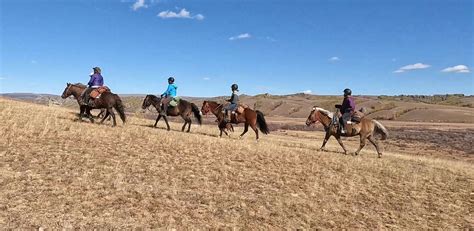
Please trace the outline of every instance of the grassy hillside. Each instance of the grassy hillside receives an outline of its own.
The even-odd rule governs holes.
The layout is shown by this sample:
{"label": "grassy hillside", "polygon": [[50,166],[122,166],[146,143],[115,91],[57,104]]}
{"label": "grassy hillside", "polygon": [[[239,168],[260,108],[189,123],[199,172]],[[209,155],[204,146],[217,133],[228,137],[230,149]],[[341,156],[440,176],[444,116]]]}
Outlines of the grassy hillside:
{"label": "grassy hillside", "polygon": [[[358,108],[364,107],[371,118],[399,121],[438,122],[474,123],[474,97],[470,96],[456,95],[440,95],[436,96],[355,96],[356,102]],[[342,100],[342,96],[321,96],[304,94],[284,95],[280,96],[276,95],[263,94],[252,96],[243,95],[240,101],[246,104],[265,113],[265,115],[275,117],[302,118],[306,118],[313,106],[317,106],[325,108],[329,110],[334,110],[334,104],[340,104]],[[20,99],[42,104],[59,104],[71,108],[77,108],[77,103],[72,99],[63,100],[59,96],[43,95],[25,94],[10,94],[6,96]],[[135,114],[142,111],[141,106],[144,95],[122,95],[128,113]],[[204,98],[197,98],[183,97],[201,106]],[[212,100],[224,102],[224,97],[209,98],[205,100]]]}
{"label": "grassy hillside", "polygon": [[[472,214],[473,202],[474,169],[472,163],[407,154],[402,147],[386,146],[383,158],[378,159],[373,148],[369,146],[358,157],[342,155],[337,143],[333,140],[328,143],[329,152],[317,152],[322,140],[323,132],[275,132],[256,143],[251,132],[242,140],[236,139],[240,126],[232,138],[218,139],[215,125],[193,126],[190,134],[178,132],[180,124],[172,124],[172,132],[149,127],[152,121],[130,116],[127,124],[116,127],[75,121],[76,116],[70,109],[54,106],[49,107],[0,98],[0,194],[0,226],[6,228],[125,228],[202,228],[283,229],[342,229],[465,229],[474,227]],[[351,151],[357,147],[357,139],[344,139]]]}

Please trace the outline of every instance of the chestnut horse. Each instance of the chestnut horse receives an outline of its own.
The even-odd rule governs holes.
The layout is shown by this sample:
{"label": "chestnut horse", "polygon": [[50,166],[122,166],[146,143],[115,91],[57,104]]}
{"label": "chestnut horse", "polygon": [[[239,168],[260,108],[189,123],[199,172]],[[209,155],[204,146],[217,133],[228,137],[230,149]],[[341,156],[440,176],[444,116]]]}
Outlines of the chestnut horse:
{"label": "chestnut horse", "polygon": [[325,129],[326,133],[322,146],[319,150],[323,150],[328,140],[331,136],[335,137],[343,149],[345,154],[347,154],[347,151],[343,143],[342,144],[341,136],[349,137],[359,135],[360,137],[360,144],[359,148],[355,153],[357,156],[361,150],[366,144],[367,139],[374,145],[377,151],[379,159],[382,155],[379,145],[374,136],[377,133],[381,135],[381,140],[385,140],[388,136],[388,132],[384,126],[379,122],[375,120],[364,117],[361,119],[360,123],[351,125],[346,134],[341,134],[338,130],[336,126],[333,121],[334,114],[324,109],[318,107],[314,107],[310,113],[306,121],[306,125],[309,126],[317,122],[321,122]]}
{"label": "chestnut horse", "polygon": [[[191,113],[193,113],[199,124],[202,124],[202,117],[200,113],[199,108],[193,103],[191,103],[183,99],[180,99],[178,105],[175,107],[168,107],[168,116],[180,116],[186,121],[182,127],[183,132],[187,124],[188,126],[187,132],[190,132],[191,120]],[[162,112],[161,103],[161,98],[154,95],[147,95],[144,100],[142,104],[142,109],[146,109],[151,105],[153,105],[159,114],[154,125],[155,128],[157,124],[161,117],[163,117],[166,123],[168,132],[170,129],[167,118]]]}
{"label": "chestnut horse", "polygon": [[[103,92],[99,98],[95,99],[94,104],[95,102],[95,107],[92,107],[84,105],[80,105],[79,119],[82,120],[82,116],[84,115],[89,118],[92,123],[94,123],[94,120],[89,110],[96,109],[102,109],[102,108],[106,109],[106,113],[100,122],[101,124],[110,114],[113,119],[113,126],[116,126],[116,122],[115,115],[112,108],[115,108],[124,124],[126,120],[125,112],[124,111],[124,107],[121,100],[119,96],[110,92]],[[67,85],[61,96],[64,99],[72,95],[73,95],[75,99],[79,101],[82,93],[86,89],[86,85],[78,83],[75,84],[67,83]]]}
{"label": "chestnut horse", "polygon": [[[261,132],[265,134],[269,134],[269,129],[264,117],[263,113],[257,110],[255,111],[249,108],[245,108],[243,112],[239,114],[235,114],[235,116],[232,120],[231,123],[237,124],[241,123],[245,124],[243,133],[240,135],[240,139],[248,130],[249,125],[255,132],[257,142],[259,138],[257,127],[257,124]],[[227,133],[224,129],[228,128],[224,119],[224,114],[222,110],[223,105],[213,101],[204,101],[203,105],[201,110],[203,114],[207,114],[211,111],[217,118],[218,122],[218,126],[220,130],[220,134],[219,137],[222,137],[222,132]]]}

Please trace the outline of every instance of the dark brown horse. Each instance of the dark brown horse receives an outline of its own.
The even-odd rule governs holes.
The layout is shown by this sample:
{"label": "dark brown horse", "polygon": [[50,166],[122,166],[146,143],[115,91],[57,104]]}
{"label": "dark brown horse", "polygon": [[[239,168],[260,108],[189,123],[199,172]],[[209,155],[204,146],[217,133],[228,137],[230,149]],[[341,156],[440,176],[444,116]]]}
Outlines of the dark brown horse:
{"label": "dark brown horse", "polygon": [[[255,132],[256,136],[256,140],[258,141],[259,135],[257,128],[257,124],[261,132],[265,134],[269,134],[269,129],[264,117],[263,113],[257,110],[255,111],[249,108],[245,108],[243,113],[235,114],[231,122],[235,124],[244,123],[244,130],[240,137],[241,138],[248,130],[249,125]],[[207,114],[210,112],[216,116],[218,120],[218,126],[220,130],[220,138],[224,132],[227,136],[226,127],[226,123],[224,119],[224,114],[222,110],[223,105],[213,101],[204,101],[201,110],[203,114]]]}
{"label": "dark brown horse", "polygon": [[361,150],[366,144],[367,139],[374,145],[377,151],[379,159],[382,155],[379,145],[374,136],[377,133],[382,136],[381,140],[385,140],[388,136],[388,132],[384,126],[379,122],[375,120],[364,117],[362,117],[360,123],[349,126],[347,133],[345,135],[341,135],[333,121],[334,113],[328,111],[324,109],[318,107],[314,107],[310,113],[306,121],[306,125],[309,126],[317,122],[321,122],[325,129],[326,133],[322,146],[319,150],[324,150],[325,145],[330,137],[333,136],[335,137],[343,149],[345,154],[347,154],[347,151],[343,143],[342,144],[341,136],[349,137],[359,135],[360,137],[360,144],[359,148],[355,153],[357,156]]}
{"label": "dark brown horse", "polygon": [[[180,99],[178,105],[174,107],[168,107],[168,113],[167,111],[168,116],[180,116],[186,121],[182,127],[183,132],[185,128],[187,124],[188,126],[187,132],[190,132],[190,127],[192,122],[191,118],[192,112],[200,125],[202,122],[202,117],[198,107],[193,103],[187,101],[183,99]],[[167,118],[161,107],[161,98],[154,95],[147,95],[144,100],[142,105],[142,109],[146,109],[151,105],[153,105],[159,114],[154,125],[155,128],[159,120],[163,117],[166,123],[168,132],[170,129]]]}
{"label": "dark brown horse", "polygon": [[[121,100],[119,96],[110,92],[103,92],[100,97],[94,100],[95,107],[92,107],[84,105],[80,105],[80,110],[79,117],[80,121],[84,115],[89,118],[92,123],[94,123],[94,120],[90,111],[93,109],[102,109],[102,108],[106,109],[106,114],[102,119],[100,123],[102,123],[110,114],[113,119],[113,126],[116,126],[116,122],[115,115],[112,108],[115,108],[124,124],[126,120],[125,112],[124,111],[124,107]],[[82,84],[77,83],[75,84],[67,83],[67,85],[61,96],[64,99],[72,95],[73,95],[75,99],[79,101],[82,93],[86,88],[86,86]]]}

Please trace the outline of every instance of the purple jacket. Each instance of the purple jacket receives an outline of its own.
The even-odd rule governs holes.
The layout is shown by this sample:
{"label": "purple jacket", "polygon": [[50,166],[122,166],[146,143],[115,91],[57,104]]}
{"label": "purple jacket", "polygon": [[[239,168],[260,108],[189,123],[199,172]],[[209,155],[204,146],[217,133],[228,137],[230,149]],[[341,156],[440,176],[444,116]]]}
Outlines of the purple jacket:
{"label": "purple jacket", "polygon": [[350,96],[343,99],[342,105],[340,109],[341,113],[345,113],[348,112],[353,113],[355,110],[355,103],[353,98],[351,97],[353,96]]}
{"label": "purple jacket", "polygon": [[89,87],[96,86],[102,86],[104,85],[103,76],[102,78],[101,74],[94,74],[90,76],[92,77],[91,78],[89,82],[88,81],[88,85]]}

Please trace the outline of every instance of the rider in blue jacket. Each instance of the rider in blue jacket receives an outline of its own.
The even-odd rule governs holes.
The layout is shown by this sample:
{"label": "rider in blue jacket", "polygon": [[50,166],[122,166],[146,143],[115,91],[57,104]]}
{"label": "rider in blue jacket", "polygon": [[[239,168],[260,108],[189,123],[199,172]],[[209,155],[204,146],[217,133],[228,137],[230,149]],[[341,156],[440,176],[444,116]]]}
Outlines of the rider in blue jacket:
{"label": "rider in blue jacket", "polygon": [[89,82],[88,83],[88,88],[85,89],[81,96],[82,96],[82,105],[89,105],[90,95],[90,94],[94,88],[98,88],[104,85],[104,81],[102,76],[101,73],[101,69],[98,67],[94,67],[93,69],[93,73],[91,73]]}
{"label": "rider in blue jacket", "polygon": [[161,100],[163,107],[164,112],[167,117],[169,103],[177,96],[177,86],[178,85],[174,84],[175,79],[173,77],[169,77],[168,80],[169,85],[168,86],[167,90],[161,95]]}

